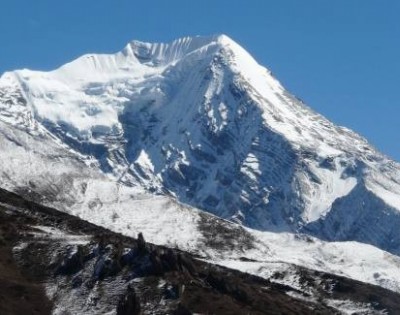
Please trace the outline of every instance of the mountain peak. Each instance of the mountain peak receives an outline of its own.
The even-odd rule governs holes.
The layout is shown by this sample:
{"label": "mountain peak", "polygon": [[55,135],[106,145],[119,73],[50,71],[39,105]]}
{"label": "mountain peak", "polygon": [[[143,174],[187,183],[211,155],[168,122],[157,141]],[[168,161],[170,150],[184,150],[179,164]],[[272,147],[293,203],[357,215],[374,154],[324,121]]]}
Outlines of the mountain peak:
{"label": "mountain peak", "polygon": [[239,45],[226,35],[222,34],[217,34],[219,35],[205,36],[183,37],[167,43],[156,43],[144,42],[136,40],[131,41],[123,50],[122,52],[125,56],[134,57],[141,62],[146,63],[154,63],[157,65],[167,64],[176,61],[197,50],[210,48],[212,47],[219,48],[231,45]]}
{"label": "mountain peak", "polygon": [[[311,224],[343,210],[337,200],[360,198],[371,191],[391,209],[400,209],[397,196],[400,191],[400,176],[395,165],[393,171],[384,165],[385,159],[362,138],[346,129],[338,127],[305,106],[282,87],[279,82],[244,49],[226,35],[184,37],[168,43],[151,43],[132,41],[120,52],[113,54],[88,54],[51,72],[17,71],[4,77],[0,83],[4,88],[0,119],[31,128],[38,125],[80,154],[96,158],[103,171],[130,185],[141,185],[160,193],[167,191],[183,202],[228,218],[242,217],[242,222],[250,226],[265,229],[272,226],[298,228],[303,224]],[[381,176],[383,168],[389,169]],[[271,220],[271,212],[277,213]]]}

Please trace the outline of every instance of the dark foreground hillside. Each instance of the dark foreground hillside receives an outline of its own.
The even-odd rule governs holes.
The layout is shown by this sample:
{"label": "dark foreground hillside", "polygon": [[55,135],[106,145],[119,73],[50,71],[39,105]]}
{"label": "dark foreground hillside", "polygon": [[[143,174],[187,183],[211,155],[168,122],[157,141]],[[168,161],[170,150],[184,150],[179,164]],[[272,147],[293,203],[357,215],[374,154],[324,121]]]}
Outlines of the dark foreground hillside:
{"label": "dark foreground hillside", "polygon": [[113,313],[121,315],[138,314],[339,314],[340,307],[327,303],[327,299],[368,306],[363,314],[374,314],[383,311],[390,314],[400,314],[400,295],[385,289],[329,274],[325,274],[298,267],[302,283],[317,289],[318,295],[306,297],[294,288],[201,261],[186,253],[146,243],[142,235],[134,239],[117,234],[61,212],[35,204],[7,191],[0,190],[0,314],[51,314],[96,314]]}

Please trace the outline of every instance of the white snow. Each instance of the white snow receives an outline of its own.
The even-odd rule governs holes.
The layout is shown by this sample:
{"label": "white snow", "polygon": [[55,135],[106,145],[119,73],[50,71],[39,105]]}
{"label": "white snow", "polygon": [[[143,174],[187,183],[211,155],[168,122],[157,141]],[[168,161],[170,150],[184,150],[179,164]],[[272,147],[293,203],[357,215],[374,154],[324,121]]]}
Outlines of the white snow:
{"label": "white snow", "polygon": [[257,176],[261,176],[261,172],[258,159],[257,158],[253,153],[249,153],[245,160],[244,161],[241,167],[241,171],[245,174],[251,179],[256,182],[257,180]]}
{"label": "white snow", "polygon": [[147,153],[143,150],[142,149],[135,163],[139,164],[141,167],[151,172],[154,172],[154,166]]}
{"label": "white snow", "polygon": [[[355,242],[326,242],[307,236],[299,237],[293,234],[283,233],[257,232],[249,230],[256,238],[256,249],[246,251],[245,258],[256,260],[253,262],[244,262],[238,260],[240,253],[232,253],[228,256],[226,252],[214,254],[215,258],[211,258],[212,262],[253,274],[263,277],[268,279],[275,271],[286,271],[289,267],[284,264],[293,264],[321,271],[335,274],[384,287],[394,291],[400,292],[400,283],[398,279],[400,275],[400,258],[372,246]],[[285,280],[295,287],[296,280],[289,278]]]}
{"label": "white snow", "polygon": [[324,301],[330,306],[340,311],[343,315],[362,314],[383,314],[381,315],[387,314],[387,311],[383,310],[379,311],[375,309],[369,304],[361,303],[357,303],[353,301],[347,300],[339,300],[332,299]]}
{"label": "white snow", "polygon": [[[114,231],[133,237],[137,237],[138,233],[142,232],[146,240],[156,244],[185,249],[195,250],[198,239],[203,235],[196,228],[196,223],[198,219],[197,211],[178,204],[166,197],[156,197],[148,195],[137,196],[132,194],[131,190],[122,187],[117,196],[118,200],[111,199],[98,204],[89,211],[81,211],[80,209],[86,209],[86,205],[82,204],[72,210],[73,214],[94,223],[108,228]],[[92,198],[86,202],[93,202]]]}
{"label": "white snow", "polygon": [[313,222],[326,215],[329,211],[334,201],[344,196],[348,195],[357,184],[357,178],[351,177],[343,178],[342,176],[344,168],[340,166],[338,161],[336,159],[335,164],[336,169],[334,171],[316,167],[315,165],[309,165],[310,170],[314,173],[315,176],[319,178],[321,184],[315,184],[308,200],[309,203],[303,215],[304,222]]}
{"label": "white snow", "polygon": [[91,235],[81,235],[69,234],[59,229],[54,227],[36,225],[31,227],[34,227],[32,228],[42,231],[40,232],[32,232],[32,234],[36,237],[43,237],[50,238],[54,240],[60,240],[69,244],[76,245],[85,245],[89,243],[91,239]]}
{"label": "white snow", "polygon": [[[399,258],[372,246],[353,242],[324,242],[314,238],[284,233],[272,233],[247,230],[255,239],[255,249],[243,252],[237,248],[217,251],[206,246],[203,234],[199,229],[200,211],[178,203],[172,197],[152,196],[144,192],[144,188],[156,188],[158,193],[165,193],[162,174],[172,169],[183,176],[179,166],[191,166],[205,171],[205,180],[199,182],[193,204],[219,192],[219,202],[239,196],[249,202],[250,193],[257,192],[263,207],[269,205],[269,186],[261,187],[265,174],[274,176],[274,184],[283,191],[293,189],[295,180],[301,184],[296,192],[302,199],[297,200],[303,207],[300,215],[306,224],[328,215],[335,200],[348,195],[362,179],[368,189],[390,206],[400,210],[400,166],[386,159],[369,146],[366,140],[344,128],[335,126],[290,96],[268,70],[258,64],[243,48],[226,36],[183,38],[170,43],[154,44],[133,41],[119,53],[107,55],[88,54],[51,72],[23,70],[5,73],[0,79],[0,186],[10,190],[45,195],[43,203],[77,215],[84,219],[130,236],[142,232],[148,241],[185,250],[202,255],[204,259],[268,278],[274,270],[287,269],[289,263],[343,275],[400,292],[400,267]],[[205,141],[204,130],[210,131],[208,136],[216,137],[226,131],[237,146],[218,154],[215,163],[192,159],[194,149],[213,153],[215,145]],[[239,171],[249,179],[247,190],[231,191],[216,180],[217,172],[233,165],[228,175]],[[111,166],[112,172],[104,174],[96,157],[70,146],[66,138],[85,144],[106,145],[105,159]],[[267,173],[288,156],[288,150],[295,153],[313,153],[312,157],[302,158],[302,167],[296,166],[290,175],[293,182],[286,182],[286,172],[291,166],[280,172]],[[134,161],[119,160],[117,152],[123,155],[128,139],[140,145],[141,131],[153,132],[155,136],[144,147],[139,147]],[[262,127],[283,138],[271,137],[272,141],[279,141],[276,152],[263,152],[259,132]],[[366,164],[364,174],[345,175],[346,167],[357,161]],[[136,163],[149,179],[134,179],[132,173]],[[228,88],[232,86],[243,88],[247,96],[239,95],[237,101]],[[123,114],[130,119],[128,126],[137,128],[129,134],[119,117]],[[318,162],[325,158],[333,158],[333,169],[321,167]],[[186,186],[167,193],[175,197],[186,194]],[[143,126],[141,110],[150,116],[154,114],[155,120],[145,120],[150,126]],[[64,138],[44,127],[50,123]],[[224,216],[229,209],[212,209]],[[252,262],[239,261],[242,256],[256,260]],[[247,215],[242,208],[234,212]],[[17,100],[24,97],[26,104]],[[165,157],[159,152],[165,148]],[[236,127],[241,133],[235,134]]]}
{"label": "white snow", "polygon": [[392,180],[388,179],[385,175],[380,172],[374,172],[368,175],[370,180],[366,182],[366,188],[372,192],[386,203],[392,207],[400,211],[400,184]]}

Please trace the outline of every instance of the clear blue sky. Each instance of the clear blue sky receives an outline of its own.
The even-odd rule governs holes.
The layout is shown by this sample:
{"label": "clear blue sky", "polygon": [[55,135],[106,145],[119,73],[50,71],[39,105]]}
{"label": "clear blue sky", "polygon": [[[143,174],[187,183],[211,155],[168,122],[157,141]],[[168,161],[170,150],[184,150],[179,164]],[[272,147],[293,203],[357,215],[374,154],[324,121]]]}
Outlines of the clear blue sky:
{"label": "clear blue sky", "polygon": [[80,55],[90,52],[116,52],[132,39],[151,41],[167,41],[186,35],[204,35],[224,33],[230,36],[251,52],[258,61],[272,70],[276,77],[292,92],[304,100],[307,104],[333,121],[353,129],[369,139],[371,143],[388,155],[400,161],[400,104],[398,95],[400,78],[400,0],[246,0],[155,0],[151,1],[113,0],[2,0],[0,4],[0,73],[17,68],[52,69]]}

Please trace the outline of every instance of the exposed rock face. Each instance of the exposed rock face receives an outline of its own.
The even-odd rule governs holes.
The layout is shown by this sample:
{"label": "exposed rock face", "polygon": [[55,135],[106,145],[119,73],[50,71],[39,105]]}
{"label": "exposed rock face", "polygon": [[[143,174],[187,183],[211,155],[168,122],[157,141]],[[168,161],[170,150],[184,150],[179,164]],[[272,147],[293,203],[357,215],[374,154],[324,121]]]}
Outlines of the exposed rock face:
{"label": "exposed rock face", "polygon": [[[399,312],[400,295],[384,289],[345,278],[293,266],[293,274],[288,277],[282,273],[276,273],[268,280],[200,261],[187,253],[146,243],[143,248],[143,240],[135,240],[103,229],[69,215],[25,201],[16,195],[0,190],[0,228],[2,239],[0,250],[13,248],[7,262],[0,256],[0,270],[5,271],[0,274],[0,297],[6,297],[6,303],[0,303],[0,311],[6,314],[49,314],[98,314],[109,313],[121,315],[130,314],[239,314],[243,313],[260,314],[321,314],[338,314],[347,309],[372,314],[383,311],[395,314]],[[18,295],[13,295],[5,285],[11,271],[18,276]],[[272,279],[289,279],[294,277],[298,279],[298,283],[279,284]],[[21,300],[22,293],[28,303],[14,303]],[[34,303],[34,297],[41,301],[41,305]],[[24,306],[33,306],[29,311]]]}
{"label": "exposed rock face", "polygon": [[126,295],[123,295],[120,300],[117,307],[117,315],[139,315],[140,313],[140,303],[135,293],[134,289],[133,289],[128,286],[128,289]]}

